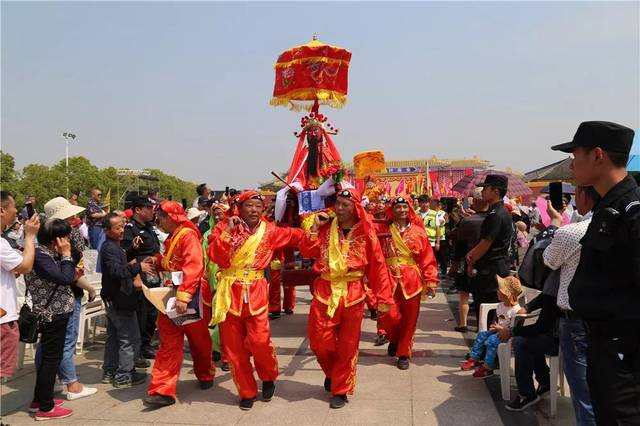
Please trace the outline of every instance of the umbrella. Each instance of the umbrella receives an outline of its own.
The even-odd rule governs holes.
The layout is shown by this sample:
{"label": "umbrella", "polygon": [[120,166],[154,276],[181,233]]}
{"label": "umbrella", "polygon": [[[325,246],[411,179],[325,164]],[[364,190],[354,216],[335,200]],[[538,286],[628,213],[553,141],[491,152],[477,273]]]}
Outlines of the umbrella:
{"label": "umbrella", "polygon": [[[563,182],[562,185],[562,193],[565,194],[575,194],[575,186],[572,185],[568,183]],[[541,191],[541,193],[549,193],[549,185],[546,185]]]}
{"label": "umbrella", "polygon": [[633,172],[640,172],[640,138],[638,135],[640,129],[636,129],[633,143],[632,148],[630,152],[629,159],[627,166],[627,170]]}
{"label": "umbrella", "polygon": [[528,196],[533,194],[532,190],[518,177],[509,173],[492,170],[484,170],[464,177],[453,186],[451,190],[463,194],[470,194],[477,185],[478,184],[484,182],[486,176],[492,174],[505,175],[508,179],[508,183],[507,194],[512,197],[519,196]]}
{"label": "umbrella", "polygon": [[293,110],[310,110],[313,103],[339,108],[346,104],[348,87],[348,71],[352,53],[343,48],[325,44],[321,42],[314,36],[310,43],[288,49],[279,56],[275,66],[275,82],[272,100],[269,102],[274,106],[287,106]]}

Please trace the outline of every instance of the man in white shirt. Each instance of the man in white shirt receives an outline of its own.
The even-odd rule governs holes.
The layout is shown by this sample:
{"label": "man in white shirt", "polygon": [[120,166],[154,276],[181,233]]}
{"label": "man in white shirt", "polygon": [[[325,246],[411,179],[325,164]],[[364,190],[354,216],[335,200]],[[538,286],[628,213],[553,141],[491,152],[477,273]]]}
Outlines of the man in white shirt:
{"label": "man in white shirt", "polygon": [[[24,251],[21,255],[13,249],[4,238],[0,238],[0,377],[10,377],[15,373],[17,362],[17,353],[19,337],[16,280],[16,274],[25,274],[30,272],[33,266],[35,251],[35,238],[40,227],[39,216],[35,215],[24,222]],[[5,191],[0,191],[0,228],[4,231],[5,227],[14,223],[17,213],[15,201],[12,195]]]}
{"label": "man in white shirt", "polygon": [[[571,395],[576,417],[576,422],[579,426],[596,424],[591,402],[586,376],[587,358],[586,352],[587,346],[586,334],[582,320],[571,308],[569,302],[568,289],[579,263],[581,250],[580,241],[585,234],[591,220],[591,211],[600,197],[593,187],[577,187],[575,195],[576,210],[581,217],[581,221],[564,226],[556,230],[551,243],[545,250],[543,256],[545,264],[554,270],[560,269],[560,282],[557,299],[557,304],[560,309],[560,317],[559,330],[563,369],[571,390]],[[562,214],[553,209],[549,201],[548,212],[554,226],[560,226],[563,220]]]}

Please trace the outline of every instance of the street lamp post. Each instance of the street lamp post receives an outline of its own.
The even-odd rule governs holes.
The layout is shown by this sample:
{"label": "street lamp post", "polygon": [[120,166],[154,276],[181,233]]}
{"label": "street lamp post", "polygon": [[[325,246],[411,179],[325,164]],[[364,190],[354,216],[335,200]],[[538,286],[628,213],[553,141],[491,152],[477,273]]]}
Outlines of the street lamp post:
{"label": "street lamp post", "polygon": [[63,135],[62,136],[65,140],[66,150],[65,148],[66,160],[66,197],[69,198],[69,142],[74,140],[76,137],[76,135],[69,132],[65,132],[61,134]]}

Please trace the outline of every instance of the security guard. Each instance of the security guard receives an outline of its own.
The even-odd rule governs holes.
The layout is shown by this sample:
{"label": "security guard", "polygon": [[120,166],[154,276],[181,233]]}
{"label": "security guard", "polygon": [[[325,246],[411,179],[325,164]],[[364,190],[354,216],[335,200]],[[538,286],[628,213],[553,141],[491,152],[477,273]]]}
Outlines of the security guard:
{"label": "security guard", "polygon": [[479,308],[481,303],[497,303],[497,276],[504,277],[508,276],[510,272],[509,247],[513,230],[511,216],[504,205],[503,199],[507,192],[508,180],[507,176],[490,174],[485,177],[484,183],[477,185],[482,188],[482,198],[489,206],[487,215],[482,224],[479,243],[466,254],[467,273],[470,278],[470,286],[473,294],[476,316],[479,316]]}
{"label": "security guard", "polygon": [[[134,211],[133,218],[125,227],[123,240],[120,245],[126,252],[128,261],[135,259],[141,261],[150,256],[154,256],[160,252],[160,243],[154,228],[154,204],[149,198],[139,197],[133,200],[132,207]],[[144,359],[155,359],[155,352],[151,346],[151,340],[155,331],[157,312],[154,306],[140,293],[137,313],[141,337],[141,347],[136,365],[140,368],[148,367],[149,362]],[[154,274],[141,274],[142,279],[147,287],[157,287],[161,284],[159,276]]]}
{"label": "security guard", "polygon": [[587,376],[594,412],[598,425],[640,425],[640,310],[638,306],[640,299],[640,189],[634,179],[627,174],[626,167],[634,136],[633,130],[615,123],[593,121],[581,123],[572,141],[551,148],[573,154],[572,168],[577,184],[583,186],[592,185],[603,199],[595,206],[592,220],[583,239],[580,262],[569,288],[569,302],[573,310],[583,319],[587,333]]}

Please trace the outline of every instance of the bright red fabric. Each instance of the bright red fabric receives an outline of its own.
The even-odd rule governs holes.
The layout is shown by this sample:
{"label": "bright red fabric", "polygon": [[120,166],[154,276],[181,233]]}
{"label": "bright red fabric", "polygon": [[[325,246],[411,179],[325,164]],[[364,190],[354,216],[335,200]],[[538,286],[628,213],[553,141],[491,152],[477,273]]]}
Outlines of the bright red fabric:
{"label": "bright red fabric", "polygon": [[148,388],[148,395],[158,394],[166,396],[176,397],[176,387],[183,359],[184,335],[187,337],[194,367],[194,372],[198,380],[203,381],[213,380],[215,373],[215,366],[212,360],[212,341],[209,333],[208,324],[211,318],[211,308],[205,305],[202,320],[182,326],[178,326],[164,314],[158,314],[158,328],[160,336],[160,346],[157,352],[153,367],[151,381]]}
{"label": "bright red fabric", "polygon": [[241,398],[248,399],[257,396],[257,385],[250,360],[252,355],[258,377],[263,381],[275,381],[278,375],[278,366],[275,348],[271,341],[268,314],[266,310],[257,315],[253,315],[249,310],[245,303],[240,316],[228,315],[225,320],[219,324],[221,343],[224,358],[229,362],[233,379]]}
{"label": "bright red fabric", "polygon": [[363,308],[363,301],[349,307],[345,307],[344,300],[340,302],[333,317],[329,317],[326,312],[326,306],[314,298],[311,304],[308,322],[308,334],[310,341],[310,348],[314,353],[326,377],[331,378],[331,393],[334,395],[353,394],[356,383],[356,369],[358,357],[358,350],[361,328]]}

